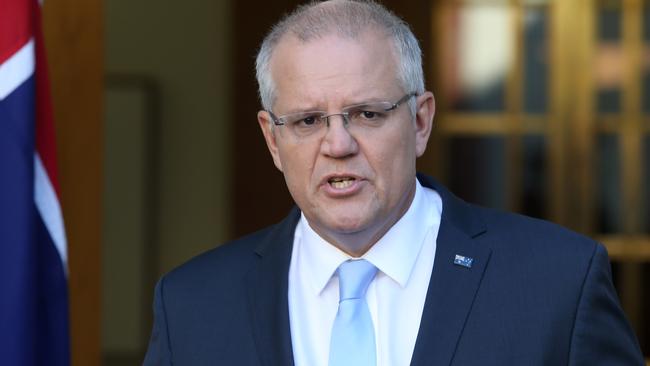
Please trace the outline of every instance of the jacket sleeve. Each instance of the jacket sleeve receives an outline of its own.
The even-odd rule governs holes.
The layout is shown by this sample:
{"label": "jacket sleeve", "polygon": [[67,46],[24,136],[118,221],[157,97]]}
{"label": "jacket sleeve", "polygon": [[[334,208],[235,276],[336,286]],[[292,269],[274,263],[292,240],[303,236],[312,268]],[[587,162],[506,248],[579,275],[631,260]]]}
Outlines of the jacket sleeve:
{"label": "jacket sleeve", "polygon": [[172,366],[171,350],[167,324],[167,316],[164,304],[163,292],[164,276],[157,284],[155,288],[153,311],[154,309],[154,322],[150,340],[143,364],[143,366]]}
{"label": "jacket sleeve", "polygon": [[610,266],[606,250],[602,245],[598,244],[595,250],[583,284],[577,308],[571,343],[569,358],[569,365],[576,366],[618,365],[641,366],[645,365],[639,345],[632,329],[627,320],[619,303],[617,295],[612,283]]}

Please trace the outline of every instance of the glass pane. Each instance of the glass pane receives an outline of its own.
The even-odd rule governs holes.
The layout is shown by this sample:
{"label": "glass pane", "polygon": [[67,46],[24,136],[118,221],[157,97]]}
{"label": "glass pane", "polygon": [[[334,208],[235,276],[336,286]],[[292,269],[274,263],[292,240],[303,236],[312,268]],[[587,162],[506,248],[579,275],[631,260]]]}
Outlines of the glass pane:
{"label": "glass pane", "polygon": [[597,107],[599,113],[619,113],[621,110],[622,96],[622,87],[624,64],[624,56],[621,39],[622,31],[622,15],[620,7],[610,6],[602,7],[598,12],[598,40],[596,48],[596,65]]}
{"label": "glass pane", "polygon": [[522,206],[523,214],[536,217],[542,218],[546,217],[547,189],[546,191],[547,184],[546,179],[547,175],[545,153],[546,145],[546,141],[543,136],[533,135],[529,135],[523,137],[523,185],[522,198],[523,202]]}
{"label": "glass pane", "polygon": [[547,108],[548,82],[548,63],[547,30],[548,23],[547,10],[544,6],[526,9],[525,20],[524,47],[524,104],[524,111],[527,113],[537,114],[546,112]]}
{"label": "glass pane", "polygon": [[456,111],[475,112],[490,112],[503,111],[505,107],[505,92],[506,76],[512,65],[512,55],[513,39],[510,14],[510,8],[506,5],[490,5],[472,4],[466,5],[452,6],[445,21],[449,29],[448,34],[443,35],[442,52],[445,73],[442,77],[445,92],[450,108]]}
{"label": "glass pane", "polygon": [[597,144],[598,154],[596,158],[598,179],[598,189],[597,194],[598,210],[597,231],[604,234],[622,232],[622,204],[620,150],[619,142],[616,135],[608,134],[598,135]]}
{"label": "glass pane", "polygon": [[451,190],[467,201],[486,206],[502,209],[506,208],[506,197],[507,187],[505,167],[505,139],[500,137],[453,137],[449,141],[450,150],[448,155],[451,159],[449,166],[449,181]]}
{"label": "glass pane", "polygon": [[643,196],[643,200],[644,204],[641,207],[641,219],[647,233],[650,233],[650,136],[646,136],[643,146],[644,146],[643,153],[643,187],[643,191],[642,192]]}
{"label": "glass pane", "polygon": [[643,110],[646,114],[650,114],[650,1],[646,1],[643,8],[643,38],[644,42],[643,55],[643,104]]}
{"label": "glass pane", "polygon": [[523,4],[526,5],[546,5],[550,3],[550,0],[523,0]]}

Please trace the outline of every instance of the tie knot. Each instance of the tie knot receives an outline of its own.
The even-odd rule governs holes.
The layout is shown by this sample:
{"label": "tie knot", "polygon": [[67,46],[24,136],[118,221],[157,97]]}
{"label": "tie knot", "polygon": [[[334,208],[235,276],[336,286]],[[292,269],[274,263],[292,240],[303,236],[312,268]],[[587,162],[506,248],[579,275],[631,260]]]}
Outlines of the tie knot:
{"label": "tie knot", "polygon": [[365,297],[366,290],[377,272],[377,268],[372,264],[365,260],[348,260],[340,265],[338,269],[339,277],[339,289],[340,297],[339,302],[345,300],[361,298]]}

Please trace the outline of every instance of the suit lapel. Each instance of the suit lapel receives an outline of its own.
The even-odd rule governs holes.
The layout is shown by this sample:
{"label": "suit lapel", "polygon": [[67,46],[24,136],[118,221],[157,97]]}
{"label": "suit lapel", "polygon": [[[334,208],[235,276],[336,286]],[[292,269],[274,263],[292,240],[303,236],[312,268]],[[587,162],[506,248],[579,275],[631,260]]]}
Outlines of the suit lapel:
{"label": "suit lapel", "polygon": [[[452,359],[491,254],[491,248],[479,244],[477,238],[486,231],[485,226],[478,214],[436,182],[424,176],[417,176],[423,185],[436,190],[443,198],[443,213],[438,237],[434,266],[428,290],[420,327],[412,359],[412,365],[449,365]],[[247,279],[249,306],[255,342],[263,365],[269,366],[282,365],[293,365],[293,359],[288,306],[288,276],[295,226],[300,216],[299,209],[294,209],[288,217],[274,228],[261,242],[256,251],[259,258],[258,264],[248,273]],[[453,264],[456,255],[474,258],[471,268]]]}
{"label": "suit lapel", "polygon": [[256,251],[259,258],[258,264],[249,272],[247,278],[249,306],[254,338],[262,364],[267,366],[280,365],[293,365],[292,345],[290,333],[288,302],[288,274],[295,226],[300,216],[298,209],[294,209],[286,219],[275,227],[261,242]]}
{"label": "suit lapel", "polygon": [[[437,246],[433,270],[429,285],[420,327],[412,359],[412,365],[450,365],[459,340],[490,257],[491,249],[476,239],[486,231],[485,226],[480,217],[463,202],[456,198],[443,187],[424,177],[419,177],[423,184],[435,189],[443,198],[443,213],[437,241]],[[453,263],[456,255],[473,258],[471,268]]]}

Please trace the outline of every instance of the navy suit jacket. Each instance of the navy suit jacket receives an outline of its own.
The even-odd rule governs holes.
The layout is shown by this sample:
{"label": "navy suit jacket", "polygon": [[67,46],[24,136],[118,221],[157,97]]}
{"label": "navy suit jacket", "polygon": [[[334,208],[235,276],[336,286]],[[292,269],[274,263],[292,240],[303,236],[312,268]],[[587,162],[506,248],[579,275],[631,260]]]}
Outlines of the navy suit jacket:
{"label": "navy suit jacket", "polygon": [[[442,196],[443,210],[434,264],[411,365],[501,366],[614,365],[644,365],[638,343],[621,309],[612,283],[607,253],[602,245],[551,223],[479,207],[466,203],[429,178],[418,176],[422,184],[435,190]],[[202,254],[164,276],[156,286],[154,304],[154,325],[144,365],[252,365],[276,366],[293,365],[288,305],[288,273],[295,229],[301,213],[295,208],[286,219],[278,224]],[[471,268],[453,264],[456,254],[474,259]]]}

